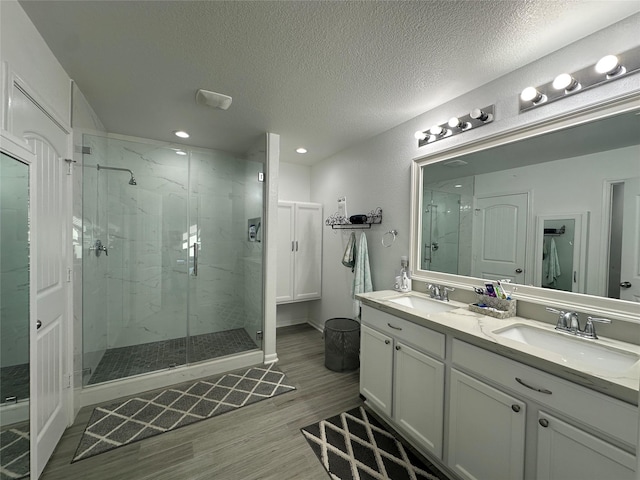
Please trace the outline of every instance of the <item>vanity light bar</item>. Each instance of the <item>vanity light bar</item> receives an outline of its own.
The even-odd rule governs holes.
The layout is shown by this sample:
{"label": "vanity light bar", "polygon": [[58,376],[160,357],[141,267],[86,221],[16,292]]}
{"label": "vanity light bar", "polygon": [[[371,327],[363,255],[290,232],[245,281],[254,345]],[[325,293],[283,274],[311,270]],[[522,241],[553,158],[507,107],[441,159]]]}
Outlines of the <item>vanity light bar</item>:
{"label": "vanity light bar", "polygon": [[617,55],[607,55],[603,57],[595,64],[572,73],[561,73],[552,81],[537,87],[527,86],[519,95],[519,113],[530,110],[577,93],[620,78],[634,72],[640,71],[640,47],[635,47]]}
{"label": "vanity light bar", "polygon": [[494,120],[494,113],[495,105],[491,105],[486,107],[473,109],[469,114],[461,117],[453,117],[446,123],[432,126],[430,129],[423,131],[417,131],[414,136],[418,141],[418,148],[433,143],[439,140],[450,137],[481,126],[490,123]]}

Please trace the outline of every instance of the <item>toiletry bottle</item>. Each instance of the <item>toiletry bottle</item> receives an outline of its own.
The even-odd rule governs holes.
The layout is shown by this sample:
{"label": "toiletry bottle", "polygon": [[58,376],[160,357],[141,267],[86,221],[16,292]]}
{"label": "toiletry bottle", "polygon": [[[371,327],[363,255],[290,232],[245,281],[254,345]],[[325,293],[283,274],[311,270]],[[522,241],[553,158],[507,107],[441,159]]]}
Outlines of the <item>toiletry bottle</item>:
{"label": "toiletry bottle", "polygon": [[405,292],[409,292],[411,289],[409,276],[408,265],[408,257],[402,255],[401,259],[400,286],[400,291]]}

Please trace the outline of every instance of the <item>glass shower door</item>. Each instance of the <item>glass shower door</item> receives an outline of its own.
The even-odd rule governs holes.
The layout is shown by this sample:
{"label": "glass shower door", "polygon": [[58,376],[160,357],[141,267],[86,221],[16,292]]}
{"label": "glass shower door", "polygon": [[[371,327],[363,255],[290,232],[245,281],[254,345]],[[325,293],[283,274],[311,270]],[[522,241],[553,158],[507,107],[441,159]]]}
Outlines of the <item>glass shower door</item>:
{"label": "glass shower door", "polygon": [[91,150],[83,155],[83,384],[95,384],[186,364],[187,337],[186,316],[187,305],[188,249],[184,248],[183,238],[188,231],[187,217],[188,163],[186,157],[176,155],[176,151],[156,144],[85,135],[83,145]]}
{"label": "glass shower door", "polygon": [[263,201],[263,183],[258,181],[258,172],[262,171],[262,163],[243,160],[223,152],[199,150],[190,152],[190,186],[189,231],[183,238],[183,248],[188,249],[190,266],[188,321],[188,362],[193,363],[261,348],[262,328],[262,279],[263,249],[261,225]]}

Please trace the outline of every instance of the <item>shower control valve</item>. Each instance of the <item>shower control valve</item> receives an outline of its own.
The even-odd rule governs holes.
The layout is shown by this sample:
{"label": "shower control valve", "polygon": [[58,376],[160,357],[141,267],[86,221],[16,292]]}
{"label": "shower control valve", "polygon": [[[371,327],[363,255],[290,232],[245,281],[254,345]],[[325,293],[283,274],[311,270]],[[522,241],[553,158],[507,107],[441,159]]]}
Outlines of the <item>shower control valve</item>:
{"label": "shower control valve", "polygon": [[105,256],[108,256],[108,248],[104,245],[103,245],[101,240],[97,239],[93,245],[89,247],[89,250],[91,250],[95,251],[96,256],[99,257],[101,253],[101,252],[105,252]]}

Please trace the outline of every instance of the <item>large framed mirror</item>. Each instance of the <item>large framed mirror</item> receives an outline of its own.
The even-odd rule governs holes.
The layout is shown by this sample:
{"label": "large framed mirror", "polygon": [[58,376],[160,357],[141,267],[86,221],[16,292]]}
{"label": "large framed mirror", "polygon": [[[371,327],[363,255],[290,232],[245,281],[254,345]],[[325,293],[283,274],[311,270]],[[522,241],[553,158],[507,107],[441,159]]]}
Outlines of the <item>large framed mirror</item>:
{"label": "large framed mirror", "polygon": [[30,185],[32,155],[21,141],[2,131],[0,150],[0,446],[0,465],[3,478],[20,479],[30,477],[32,426],[30,421],[31,399],[31,361],[30,357],[33,325],[33,288],[31,280],[32,270],[30,262],[31,254],[31,237],[30,206],[34,197]]}
{"label": "large framed mirror", "polygon": [[594,311],[613,310],[622,317],[637,321],[640,295],[640,102],[636,95],[432,155],[415,159],[412,170],[411,263],[416,280],[443,282],[469,288],[481,284],[483,279],[506,279],[517,285],[518,297],[562,305],[593,305]]}

